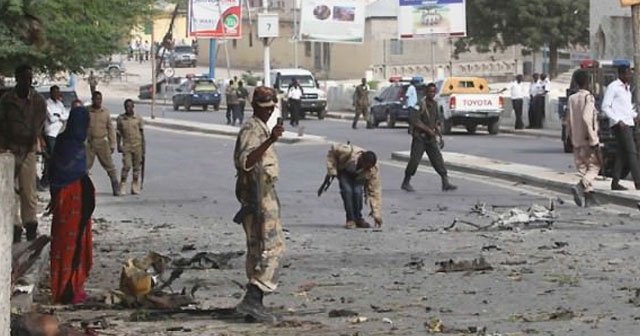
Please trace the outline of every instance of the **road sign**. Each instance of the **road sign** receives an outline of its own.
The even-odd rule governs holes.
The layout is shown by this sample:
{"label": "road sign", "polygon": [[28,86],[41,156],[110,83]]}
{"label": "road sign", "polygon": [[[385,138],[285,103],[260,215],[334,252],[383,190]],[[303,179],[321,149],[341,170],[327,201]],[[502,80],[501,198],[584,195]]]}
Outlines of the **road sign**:
{"label": "road sign", "polygon": [[258,16],[258,38],[274,38],[279,36],[279,18],[277,13],[259,13]]}

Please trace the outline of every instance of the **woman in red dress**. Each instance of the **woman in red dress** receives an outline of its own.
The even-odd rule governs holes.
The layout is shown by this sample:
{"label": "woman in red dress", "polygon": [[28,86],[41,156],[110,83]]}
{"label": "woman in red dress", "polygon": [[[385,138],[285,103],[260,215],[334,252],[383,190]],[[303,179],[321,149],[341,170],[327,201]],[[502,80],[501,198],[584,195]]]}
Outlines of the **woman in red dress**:
{"label": "woman in red dress", "polygon": [[52,157],[51,172],[51,210],[53,217],[51,232],[52,239],[50,256],[51,266],[51,285],[52,299],[53,303],[72,304],[82,303],[87,297],[84,286],[92,266],[92,241],[91,218],[95,205],[95,190],[87,172],[85,145],[89,119],[88,111],[80,104],[74,103],[65,130],[58,136]]}

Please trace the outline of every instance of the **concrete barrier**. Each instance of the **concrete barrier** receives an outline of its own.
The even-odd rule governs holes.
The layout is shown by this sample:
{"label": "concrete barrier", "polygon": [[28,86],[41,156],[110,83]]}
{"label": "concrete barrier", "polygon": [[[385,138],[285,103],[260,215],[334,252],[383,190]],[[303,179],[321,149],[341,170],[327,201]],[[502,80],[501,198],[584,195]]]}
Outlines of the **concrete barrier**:
{"label": "concrete barrier", "polygon": [[10,336],[10,302],[11,294],[10,290],[11,274],[11,253],[14,211],[17,211],[15,204],[14,177],[14,158],[12,154],[4,153],[0,155],[0,336]]}

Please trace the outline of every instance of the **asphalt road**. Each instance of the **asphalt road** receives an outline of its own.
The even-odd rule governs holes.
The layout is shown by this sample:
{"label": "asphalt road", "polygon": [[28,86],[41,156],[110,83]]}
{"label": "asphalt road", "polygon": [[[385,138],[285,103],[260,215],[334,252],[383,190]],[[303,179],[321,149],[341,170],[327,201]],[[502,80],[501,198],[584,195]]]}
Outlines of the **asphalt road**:
{"label": "asphalt road", "polygon": [[[541,166],[564,172],[574,172],[572,155],[563,153],[560,140],[543,137],[537,137],[508,134],[502,134],[495,136],[489,135],[485,128],[479,128],[478,133],[473,135],[467,134],[465,129],[454,129],[455,134],[445,137],[446,151],[456,152],[486,157],[506,161]],[[361,120],[359,130],[352,130],[350,121],[346,120],[326,119],[321,121],[312,116],[301,122],[305,133],[324,136],[329,140],[343,142],[350,141],[354,144],[373,150],[383,158],[389,158],[393,151],[410,149],[411,138],[408,134],[406,126],[401,123],[398,128],[393,129],[381,128],[370,130],[365,129]],[[163,117],[209,123],[226,124],[225,111],[221,110],[214,113],[211,106],[207,112],[195,110],[174,112],[172,107],[164,106],[157,106],[155,113],[156,117]],[[106,98],[105,105],[113,112],[122,110],[122,102]],[[144,116],[150,116],[150,105],[139,104],[135,107],[137,112]],[[245,112],[245,118],[249,118],[252,112]]]}
{"label": "asphalt road", "polygon": [[[633,297],[637,276],[637,265],[638,231],[638,216],[623,213],[627,209],[584,210],[567,203],[555,207],[560,220],[552,228],[477,232],[470,226],[461,226],[459,231],[442,232],[456,217],[485,225],[491,220],[469,213],[477,201],[496,206],[498,212],[514,205],[525,209],[533,203],[545,205],[559,195],[479,177],[452,175],[460,190],[442,194],[439,179],[430,168],[421,168],[415,179],[416,194],[408,194],[398,189],[405,166],[387,160],[391,151],[409,147],[406,129],[351,130],[346,122],[309,120],[302,122],[309,133],[328,136],[330,140],[351,141],[381,153],[384,225],[382,230],[345,230],[337,184],[319,199],[315,193],[325,173],[324,160],[329,144],[277,144],[282,169],[278,186],[288,246],[278,292],[265,298],[268,305],[285,316],[290,323],[277,328],[185,315],[150,323],[130,322],[131,311],[82,311],[60,312],[63,318],[110,315],[112,332],[121,335],[173,335],[167,328],[184,327],[199,335],[425,335],[428,321],[441,320],[445,328],[487,327],[487,332],[514,335],[633,335],[637,329],[636,312],[628,300]],[[110,197],[106,173],[96,166],[91,173],[98,190],[98,202],[95,214],[95,265],[88,288],[96,293],[117,287],[121,264],[129,257],[139,257],[152,250],[177,258],[193,256],[197,251],[244,251],[244,233],[231,219],[238,207],[234,194],[233,138],[152,129],[147,129],[147,167],[143,196]],[[446,138],[449,150],[461,150],[541,164],[567,165],[567,157],[554,151],[555,141],[511,136],[455,135]],[[187,270],[173,288],[202,286],[195,296],[202,308],[232,307],[243,293],[235,282],[246,282],[241,257],[230,270]],[[436,261],[471,259],[483,256],[495,269],[483,272],[435,273]],[[358,324],[347,318],[328,318],[332,309],[350,309],[368,319]],[[222,119],[221,113],[183,113],[184,117]],[[183,246],[192,244],[195,251],[182,251]]]}

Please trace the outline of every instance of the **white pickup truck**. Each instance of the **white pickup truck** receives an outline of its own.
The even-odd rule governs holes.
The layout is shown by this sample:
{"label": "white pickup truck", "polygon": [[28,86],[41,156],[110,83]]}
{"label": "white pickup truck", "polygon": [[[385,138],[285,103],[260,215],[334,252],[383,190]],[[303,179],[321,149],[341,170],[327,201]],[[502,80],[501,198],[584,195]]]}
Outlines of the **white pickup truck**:
{"label": "white pickup truck", "polygon": [[486,125],[490,134],[499,134],[500,116],[504,109],[504,99],[499,93],[490,93],[489,87],[487,82],[484,78],[472,77],[451,77],[436,83],[437,89],[436,101],[438,101],[444,121],[442,130],[444,134],[450,134],[453,126],[463,125],[469,133],[475,133],[478,125]]}

